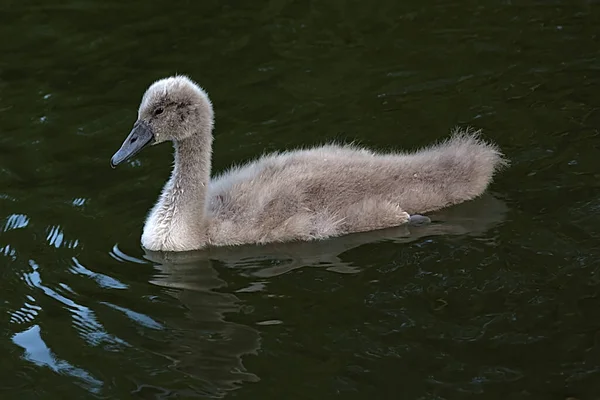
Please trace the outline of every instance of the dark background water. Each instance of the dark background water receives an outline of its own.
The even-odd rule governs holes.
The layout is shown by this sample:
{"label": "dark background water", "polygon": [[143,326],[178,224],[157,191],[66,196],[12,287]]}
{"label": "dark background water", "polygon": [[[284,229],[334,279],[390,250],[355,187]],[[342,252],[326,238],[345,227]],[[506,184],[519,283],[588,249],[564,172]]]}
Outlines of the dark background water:
{"label": "dark background water", "polygon": [[[598,1],[326,1],[172,1],[1,1],[0,16],[0,258],[1,290],[0,397],[24,399],[100,398],[137,399],[230,397],[270,399],[367,398],[440,399],[598,399],[600,391],[600,204],[599,167],[600,5]],[[144,218],[169,173],[172,151],[165,145],[147,150],[125,167],[111,171],[108,161],[132,126],[141,94],[152,81],[177,72],[188,74],[208,90],[216,108],[215,172],[268,151],[322,143],[331,140],[352,140],[377,149],[418,148],[446,136],[455,125],[474,125],[500,145],[512,162],[481,200],[439,213],[436,227],[381,232],[314,244],[196,254],[192,259],[148,259],[138,244]]]}

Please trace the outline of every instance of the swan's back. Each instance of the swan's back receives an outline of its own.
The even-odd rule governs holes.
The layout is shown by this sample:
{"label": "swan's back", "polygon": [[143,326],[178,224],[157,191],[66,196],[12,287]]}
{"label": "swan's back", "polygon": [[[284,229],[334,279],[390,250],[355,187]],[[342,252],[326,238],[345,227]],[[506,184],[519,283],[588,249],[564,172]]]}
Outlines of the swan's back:
{"label": "swan's back", "polygon": [[238,232],[245,237],[249,235],[271,235],[269,231],[287,223],[308,226],[316,223],[321,225],[319,229],[328,231],[343,220],[347,210],[355,205],[362,207],[365,213],[376,206],[364,208],[365,202],[376,201],[395,204],[408,213],[425,213],[475,198],[484,192],[495,171],[506,162],[496,147],[479,139],[477,134],[457,131],[449,140],[414,153],[399,153],[377,154],[359,147],[330,145],[317,148],[267,155],[242,167],[235,167],[210,182],[208,190],[207,214],[216,222],[224,224],[230,237]]}

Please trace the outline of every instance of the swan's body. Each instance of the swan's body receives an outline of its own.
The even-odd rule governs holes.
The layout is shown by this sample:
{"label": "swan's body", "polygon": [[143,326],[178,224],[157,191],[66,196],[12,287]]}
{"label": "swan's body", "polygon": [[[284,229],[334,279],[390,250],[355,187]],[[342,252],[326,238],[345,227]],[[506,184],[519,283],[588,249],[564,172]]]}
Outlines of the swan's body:
{"label": "swan's body", "polygon": [[232,169],[211,180],[210,175],[213,117],[213,111],[207,94],[187,77],[178,76],[154,82],[144,95],[135,127],[118,152],[113,156],[112,163],[117,164],[136,153],[146,144],[172,140],[175,146],[175,168],[158,201],[148,216],[142,237],[142,244],[146,249],[156,251],[181,251],[197,249],[212,245],[217,246],[319,239],[401,225],[409,221],[409,214],[430,212],[477,197],[485,191],[495,171],[506,163],[496,146],[484,142],[474,133],[458,131],[447,141],[413,153],[378,154],[358,147],[334,145],[267,155],[249,164]]}

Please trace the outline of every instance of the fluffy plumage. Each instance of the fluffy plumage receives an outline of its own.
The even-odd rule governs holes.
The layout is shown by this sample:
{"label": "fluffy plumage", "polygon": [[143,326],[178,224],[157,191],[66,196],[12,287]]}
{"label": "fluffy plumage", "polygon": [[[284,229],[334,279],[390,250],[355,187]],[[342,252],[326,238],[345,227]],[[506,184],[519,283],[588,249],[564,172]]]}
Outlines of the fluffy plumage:
{"label": "fluffy plumage", "polygon": [[332,145],[265,155],[246,165],[235,167],[210,180],[213,116],[212,106],[206,92],[185,76],[176,76],[157,81],[149,87],[143,97],[138,114],[139,119],[153,132],[154,142],[173,141],[175,149],[175,164],[172,175],[147,219],[142,237],[142,244],[146,249],[156,251],[182,251],[214,246],[313,240],[407,224],[410,214],[430,212],[478,197],[486,190],[495,172],[507,163],[496,145],[481,140],[479,132],[458,129],[445,141],[411,153],[378,153],[355,146]]}

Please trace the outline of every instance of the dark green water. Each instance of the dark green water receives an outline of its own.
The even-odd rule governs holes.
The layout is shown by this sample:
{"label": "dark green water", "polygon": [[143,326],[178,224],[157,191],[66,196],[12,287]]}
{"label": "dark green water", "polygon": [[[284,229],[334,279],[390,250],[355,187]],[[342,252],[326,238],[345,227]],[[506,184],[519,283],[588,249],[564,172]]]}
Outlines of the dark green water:
{"label": "dark green water", "polygon": [[[0,9],[0,265],[1,278],[0,397],[4,399],[144,399],[233,397],[243,399],[564,399],[597,399],[600,395],[600,109],[600,3],[596,1],[436,1],[318,2],[274,0],[246,2],[28,1],[3,0]],[[147,259],[138,243],[144,218],[169,173],[172,151],[165,145],[146,150],[130,164],[111,171],[108,161],[131,128],[142,92],[154,80],[176,72],[189,74],[210,92],[217,114],[214,167],[216,171],[267,151],[348,139],[379,149],[420,147],[446,136],[454,125],[474,125],[501,146],[513,163],[480,200],[436,214],[439,225],[408,231],[401,229],[307,245],[241,249],[199,254],[189,259]]]}

